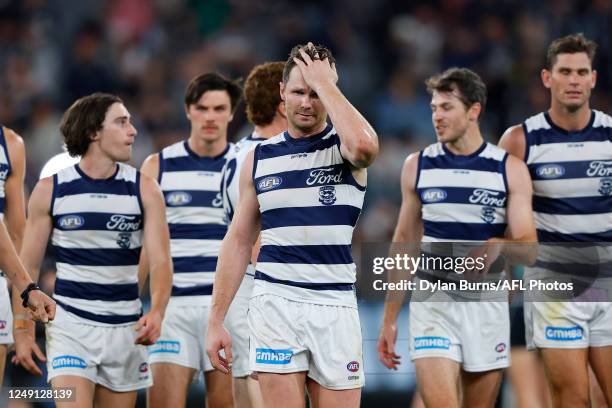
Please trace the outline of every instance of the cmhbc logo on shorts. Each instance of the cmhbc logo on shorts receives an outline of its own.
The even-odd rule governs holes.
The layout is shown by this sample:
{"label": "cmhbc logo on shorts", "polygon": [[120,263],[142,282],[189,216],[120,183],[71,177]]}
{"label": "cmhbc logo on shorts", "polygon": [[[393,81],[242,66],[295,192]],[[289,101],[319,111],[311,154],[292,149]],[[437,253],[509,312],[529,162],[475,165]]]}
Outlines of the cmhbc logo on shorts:
{"label": "cmhbc logo on shorts", "polygon": [[149,354],[158,353],[170,353],[179,354],[181,347],[179,341],[171,341],[163,340],[161,341],[157,341],[154,345],[150,346],[148,350]]}
{"label": "cmhbc logo on shorts", "polygon": [[293,351],[286,349],[278,349],[256,348],[256,363],[269,364],[284,365],[289,364],[293,355]]}
{"label": "cmhbc logo on shorts", "polygon": [[53,358],[52,363],[52,368],[54,369],[74,367],[75,368],[79,368],[83,369],[87,367],[87,365],[85,361],[79,357],[75,356],[67,355],[64,355]]}
{"label": "cmhbc logo on shorts", "polygon": [[426,336],[422,337],[416,337],[414,340],[414,346],[415,350],[428,349],[444,349],[448,350],[450,347],[450,339],[445,337],[433,336]]}
{"label": "cmhbc logo on shorts", "polygon": [[546,339],[550,340],[567,341],[574,341],[583,339],[584,333],[583,329],[579,326],[567,327],[563,327],[547,326],[545,329],[545,333]]}

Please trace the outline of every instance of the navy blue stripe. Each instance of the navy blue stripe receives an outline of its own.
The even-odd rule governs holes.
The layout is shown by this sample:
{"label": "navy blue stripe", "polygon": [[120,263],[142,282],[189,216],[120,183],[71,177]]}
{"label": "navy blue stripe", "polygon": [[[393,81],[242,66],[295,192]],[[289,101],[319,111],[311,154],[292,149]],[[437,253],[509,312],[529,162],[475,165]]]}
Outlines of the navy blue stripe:
{"label": "navy blue stripe", "polygon": [[5,181],[11,175],[12,171],[12,167],[11,162],[10,155],[7,144],[5,135],[3,129],[3,127],[0,123],[0,143],[4,149],[5,154],[7,161],[8,171],[5,177]]}
{"label": "navy blue stripe", "polygon": [[170,158],[164,158],[164,172],[167,173],[171,172],[194,171],[199,171],[220,173],[226,161],[225,157],[215,159],[207,157],[203,157],[199,159],[187,155],[185,156]]}
{"label": "navy blue stripe", "polygon": [[610,165],[601,166],[602,174],[595,173],[590,175],[588,173],[590,169],[593,172],[598,169],[590,167],[595,162],[602,162],[600,161],[587,160],[589,161],[577,161],[556,163],[552,162],[542,162],[530,163],[528,166],[531,176],[533,180],[549,180],[568,179],[592,177],[608,177],[612,176],[612,166]]}
{"label": "navy blue stripe", "polygon": [[265,245],[261,247],[257,262],[268,262],[288,264],[349,264],[353,263],[350,245],[312,245],[290,246]]}
{"label": "navy blue stripe", "polygon": [[[258,160],[266,159],[281,156],[300,153],[312,153],[318,151],[327,149],[338,144],[338,135],[333,135],[326,139],[319,138],[315,139],[319,136],[314,136],[312,138],[304,138],[304,143],[295,140],[282,142],[273,144],[268,144],[264,143],[257,146],[259,153]],[[301,160],[297,156],[294,160]]]}
{"label": "navy blue stripe", "polygon": [[225,236],[228,227],[226,225],[212,224],[169,224],[169,227],[171,239],[199,239],[222,240]]}
{"label": "navy blue stripe", "polygon": [[308,289],[319,290],[331,290],[346,291],[350,291],[354,290],[354,285],[351,283],[325,283],[303,282],[299,282],[287,280],[282,280],[274,278],[268,275],[258,271],[255,271],[255,279],[263,280],[268,282],[287,285],[297,287]]}
{"label": "navy blue stripe", "polygon": [[424,235],[440,239],[459,240],[472,240],[485,241],[490,238],[495,237],[503,237],[506,229],[506,223],[499,224],[444,222],[434,222],[424,220]]}
{"label": "navy blue stripe", "polygon": [[129,301],[138,299],[139,295],[138,290],[138,284],[104,284],[80,282],[57,278],[55,284],[55,293],[58,295],[74,298],[90,300],[115,301]]}
{"label": "navy blue stripe", "polygon": [[551,232],[539,229],[537,231],[539,242],[602,242],[600,243],[608,242],[612,242],[612,230],[596,233],[584,233],[566,234],[555,232]]}
{"label": "navy blue stripe", "polygon": [[174,286],[172,287],[171,296],[203,296],[212,295],[213,287],[212,283],[207,285],[200,285],[188,287],[178,287]]}
{"label": "navy blue stripe", "polygon": [[[279,178],[280,184],[273,189],[291,189],[296,188],[319,187],[325,185],[331,185],[346,184],[353,185],[353,179],[350,170],[346,164],[343,163],[335,165],[330,165],[303,170],[280,172],[254,179],[257,195],[269,191],[269,189],[261,189],[259,185],[261,181],[274,177]],[[335,177],[339,175],[339,182]]]}
{"label": "navy blue stripe", "polygon": [[572,132],[571,136],[571,140],[568,140],[568,136],[566,133],[562,133],[554,129],[540,129],[532,131],[527,139],[529,143],[528,148],[532,146],[556,143],[565,143],[570,142],[574,143],[585,142],[604,142],[612,140],[611,135],[610,128],[599,127],[589,129],[583,132]]}
{"label": "navy blue stripe", "polygon": [[281,208],[264,211],[261,216],[261,220],[262,230],[279,227],[294,226],[338,225],[347,225],[354,226],[362,209],[347,205],[334,205],[332,206],[310,207],[299,207]]}
{"label": "navy blue stripe", "polygon": [[0,214],[4,214],[5,204],[5,198],[0,198]]}
{"label": "navy blue stripe", "polygon": [[[595,264],[565,263],[549,262],[538,260],[533,266],[557,273],[583,278],[595,278],[612,277],[612,262],[604,262]],[[589,249],[585,248],[585,256],[589,256]],[[596,247],[591,249],[595,251]]]}
{"label": "navy blue stripe", "polygon": [[134,322],[138,321],[142,315],[142,311],[140,314],[126,315],[101,315],[89,312],[76,308],[56,299],[54,299],[58,305],[67,311],[85,319],[99,322],[109,324],[122,324]]}
{"label": "navy blue stripe", "polygon": [[[116,228],[123,228],[123,230],[115,229],[117,233],[124,232],[137,232],[141,231],[143,218],[141,214],[131,214],[88,212],[80,212],[72,214],[54,215],[53,220],[54,227],[62,231],[83,230],[110,231],[107,224]],[[123,226],[117,224],[116,220],[119,216],[123,216]],[[138,229],[127,228],[135,223],[139,223]],[[111,221],[111,217],[115,217],[115,221]]]}
{"label": "navy blue stripe", "polygon": [[421,170],[436,169],[455,169],[466,170],[485,171],[499,173],[500,165],[500,160],[491,159],[491,158],[476,157],[469,160],[461,160],[462,156],[458,156],[452,157],[448,155],[441,155],[434,157],[422,156]]}
{"label": "navy blue stripe", "polygon": [[590,214],[597,214],[612,213],[612,196],[583,197],[571,198],[552,198],[537,196],[533,195],[533,210],[536,212],[551,214],[567,215]]}
{"label": "navy blue stripe", "polygon": [[[182,190],[163,190],[166,204],[169,207],[201,207],[218,208],[218,206],[214,206],[213,203],[220,191],[203,191],[184,189]],[[179,206],[173,198],[178,196],[181,197],[186,197],[189,201],[181,201]]]}
{"label": "navy blue stripe", "polygon": [[174,273],[181,273],[204,272],[214,272],[216,269],[217,261],[218,257],[199,257],[196,256],[192,257],[174,257],[172,258],[174,269]]}
{"label": "navy blue stripe", "polygon": [[[492,199],[496,201],[503,200],[504,204],[500,207],[505,207],[506,193],[505,191],[494,190],[490,189],[484,189],[476,187],[447,187],[443,186],[444,181],[441,181],[442,186],[438,187],[418,188],[417,191],[419,198],[424,205],[432,205],[440,203],[467,204],[473,204],[479,207],[483,205],[493,205],[493,202],[483,202],[482,200]],[[438,193],[441,189],[446,194],[442,199],[442,195],[436,194],[432,203],[426,200],[428,192]],[[498,193],[495,195],[490,193],[480,196],[473,196],[475,189]],[[476,203],[470,203],[470,196],[475,202]]]}
{"label": "navy blue stripe", "polygon": [[83,178],[79,178],[68,182],[63,182],[58,184],[57,187],[56,197],[58,198],[71,195],[84,194],[88,194],[88,193],[100,195],[104,194],[125,195],[129,195],[138,196],[138,188],[135,182],[127,181],[123,179],[117,180],[117,179],[97,181],[91,181]]}
{"label": "navy blue stripe", "polygon": [[74,248],[65,248],[54,246],[56,257],[56,261],[72,265],[95,266],[131,266],[138,265],[141,248],[126,249],[120,248],[98,248],[94,249]]}

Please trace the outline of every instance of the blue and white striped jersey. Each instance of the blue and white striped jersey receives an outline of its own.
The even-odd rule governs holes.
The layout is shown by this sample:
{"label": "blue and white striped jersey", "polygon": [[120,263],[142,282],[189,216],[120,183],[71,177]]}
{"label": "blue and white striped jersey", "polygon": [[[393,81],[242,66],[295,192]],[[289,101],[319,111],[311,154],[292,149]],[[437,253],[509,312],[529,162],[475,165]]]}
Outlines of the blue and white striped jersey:
{"label": "blue and white striped jersey", "polygon": [[78,164],[61,170],[53,176],[54,184],[51,211],[53,225],[52,243],[56,256],[57,275],[54,297],[60,307],[71,313],[73,317],[84,319],[91,324],[106,325],[130,324],[136,322],[142,313],[138,290],[138,266],[142,243],[143,229],[143,210],[140,192],[140,173],[132,167],[118,162],[116,174],[107,179],[92,179],[81,170]]}
{"label": "blue and white striped jersey", "polygon": [[261,249],[257,261],[253,296],[266,293],[309,303],[342,305],[356,307],[354,288],[356,271],[351,252],[352,233],[361,211],[366,188],[358,184],[353,177],[350,164],[340,155],[340,140],[333,126],[327,126],[323,132],[306,138],[294,139],[285,132],[258,145],[254,154],[253,180],[261,212]]}
{"label": "blue and white striped jersey", "polygon": [[506,216],[507,194],[508,188],[506,174],[507,152],[486,142],[475,152],[469,155],[455,155],[440,142],[429,146],[420,152],[416,185],[416,191],[422,204],[422,217],[424,225],[424,233],[423,242],[454,241],[485,241],[491,237],[503,237],[507,224]]}
{"label": "blue and white striped jersey", "polygon": [[[4,220],[4,215],[6,199],[5,192],[5,183],[9,176],[11,172],[11,168],[8,151],[6,140],[3,128],[0,124],[0,221]],[[0,276],[4,276],[4,273],[0,271]]]}
{"label": "blue and white striped jersey", "polygon": [[187,141],[181,141],[165,148],[160,153],[159,183],[164,194],[167,208],[166,213],[169,226],[171,242],[171,254],[174,267],[172,294],[172,304],[182,303],[189,305],[210,303],[216,266],[221,243],[227,231],[221,195],[221,173],[232,147],[230,144],[218,157],[200,157],[189,148]]}
{"label": "blue and white striped jersey", "polygon": [[612,238],[612,118],[604,113],[594,110],[590,121],[586,128],[579,131],[567,131],[556,126],[546,112],[531,117],[522,124],[526,139],[526,155],[525,159],[532,177],[534,194],[533,201],[534,214],[539,242],[609,242]]}

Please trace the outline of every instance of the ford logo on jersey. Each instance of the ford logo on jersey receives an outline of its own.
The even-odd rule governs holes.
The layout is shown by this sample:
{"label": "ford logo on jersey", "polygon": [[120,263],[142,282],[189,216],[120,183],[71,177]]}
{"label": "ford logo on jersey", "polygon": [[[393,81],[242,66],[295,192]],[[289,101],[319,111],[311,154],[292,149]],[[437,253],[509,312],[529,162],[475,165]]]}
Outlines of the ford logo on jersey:
{"label": "ford logo on jersey", "polygon": [[438,188],[429,188],[421,193],[421,198],[423,202],[429,203],[433,203],[437,202],[442,201],[446,199],[447,195],[446,191],[443,190]]}
{"label": "ford logo on jersey", "polygon": [[286,349],[278,349],[256,348],[256,363],[269,364],[281,365],[285,365],[289,364],[293,355],[293,351]]}
{"label": "ford logo on jersey", "polygon": [[416,337],[414,340],[414,346],[415,350],[426,349],[449,349],[451,343],[449,338],[436,336],[427,336],[423,337]]}
{"label": "ford logo on jersey", "polygon": [[192,201],[192,196],[188,192],[178,191],[169,193],[166,197],[166,201],[169,206],[182,206],[188,204]]}
{"label": "ford logo on jersey", "polygon": [[69,230],[78,229],[84,225],[84,217],[77,215],[66,215],[59,218],[58,223],[58,227],[62,229]]}
{"label": "ford logo on jersey", "polygon": [[267,191],[275,188],[279,186],[282,182],[282,178],[278,176],[271,176],[265,178],[259,182],[257,186],[259,191]]}
{"label": "ford logo on jersey", "polygon": [[86,362],[82,359],[80,357],[68,355],[64,355],[56,357],[52,360],[52,366],[54,369],[63,368],[73,367],[78,368],[86,368],[87,366]]}
{"label": "ford logo on jersey", "polygon": [[469,202],[473,204],[481,204],[487,206],[505,207],[506,198],[500,191],[495,191],[479,188],[473,190],[472,194],[468,198]]}
{"label": "ford logo on jersey", "polygon": [[358,371],[360,366],[358,361],[352,361],[347,364],[347,370],[351,372],[356,372]]}
{"label": "ford logo on jersey", "polygon": [[588,177],[608,177],[612,176],[612,161],[592,161],[589,165],[589,167],[586,173]]}
{"label": "ford logo on jersey", "polygon": [[567,327],[563,327],[547,326],[545,329],[545,333],[546,339],[550,340],[569,341],[574,341],[583,339],[583,329],[579,326]]}
{"label": "ford logo on jersey", "polygon": [[552,179],[562,177],[565,173],[565,169],[563,166],[556,164],[545,164],[537,167],[536,171],[536,175],[541,178],[548,179]]}

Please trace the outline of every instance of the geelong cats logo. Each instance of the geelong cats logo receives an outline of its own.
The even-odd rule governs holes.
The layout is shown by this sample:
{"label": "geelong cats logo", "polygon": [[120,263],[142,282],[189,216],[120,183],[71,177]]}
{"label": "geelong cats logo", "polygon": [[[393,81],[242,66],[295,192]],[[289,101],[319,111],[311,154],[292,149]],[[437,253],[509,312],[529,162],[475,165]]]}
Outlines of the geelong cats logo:
{"label": "geelong cats logo", "polygon": [[333,186],[323,186],[319,188],[319,200],[322,204],[327,205],[333,205],[336,201],[336,191],[335,186],[331,185]]}

